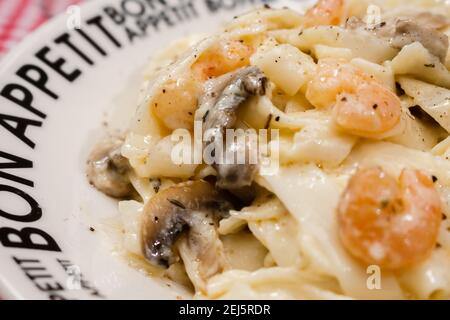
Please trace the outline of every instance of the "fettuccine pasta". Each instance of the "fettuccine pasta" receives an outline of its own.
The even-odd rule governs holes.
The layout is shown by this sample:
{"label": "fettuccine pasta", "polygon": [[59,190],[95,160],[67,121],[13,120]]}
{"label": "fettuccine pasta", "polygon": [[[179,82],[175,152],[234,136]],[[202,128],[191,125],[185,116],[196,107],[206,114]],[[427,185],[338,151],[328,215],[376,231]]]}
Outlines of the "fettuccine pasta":
{"label": "fettuccine pasta", "polygon": [[[238,17],[216,34],[205,38],[193,37],[180,40],[153,60],[146,73],[142,96],[133,121],[125,137],[117,137],[93,152],[88,172],[92,183],[103,192],[121,200],[119,207],[124,230],[123,245],[125,251],[159,269],[164,276],[188,287],[198,299],[450,299],[450,56],[448,51],[450,30],[450,7],[441,1],[423,0],[379,0],[375,1],[319,0],[313,8],[274,9],[267,6]],[[174,150],[180,142],[173,137],[180,129],[193,135],[199,123],[203,134],[212,129],[213,134],[202,141],[189,140],[184,147],[203,147],[217,154],[217,146],[226,130],[277,131],[266,142],[256,140],[270,151],[262,158],[274,160],[273,146],[277,145],[277,168],[267,173],[260,162],[234,164],[174,161]],[[227,147],[237,154],[245,154],[252,150],[248,143],[241,149],[232,144]],[[380,10],[377,18],[366,15],[374,6]]]}

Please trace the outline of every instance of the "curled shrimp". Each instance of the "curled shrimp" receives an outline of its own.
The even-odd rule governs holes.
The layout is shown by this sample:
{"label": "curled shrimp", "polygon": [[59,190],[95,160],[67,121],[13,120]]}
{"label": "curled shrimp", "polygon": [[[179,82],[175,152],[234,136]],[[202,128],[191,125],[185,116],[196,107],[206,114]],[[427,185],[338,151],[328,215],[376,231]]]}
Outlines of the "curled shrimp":
{"label": "curled shrimp", "polygon": [[344,93],[339,95],[334,109],[335,121],[338,126],[355,135],[369,138],[382,134],[391,130],[400,122],[401,114],[401,107],[399,98],[392,92],[381,85],[376,83],[366,83],[359,86],[357,93],[353,94]]}
{"label": "curled shrimp", "polygon": [[421,171],[408,169],[403,170],[398,181],[384,172],[381,168],[372,168],[358,171],[351,179],[347,188],[341,198],[337,211],[340,237],[345,247],[351,254],[367,264],[376,265],[386,269],[395,270],[413,265],[426,259],[435,247],[442,218],[440,198],[434,186],[432,179]]}
{"label": "curled shrimp", "polygon": [[319,108],[329,107],[335,102],[338,95],[343,92],[347,92],[354,93],[360,82],[367,82],[371,81],[370,76],[366,74],[361,70],[353,66],[346,61],[339,59],[328,58],[319,60],[317,71],[307,87],[306,97],[313,105]]}
{"label": "curled shrimp", "polygon": [[250,61],[249,59],[253,52],[252,46],[246,44],[243,40],[223,40],[212,46],[200,55],[197,61],[193,64],[192,69],[194,73],[204,80],[220,76],[245,66],[249,65]]}
{"label": "curled shrimp", "polygon": [[323,25],[339,25],[344,18],[345,4],[344,0],[319,0],[316,5],[307,11],[305,15],[305,19],[303,23],[304,27],[311,27]]}
{"label": "curled shrimp", "polygon": [[324,59],[319,62],[318,71],[309,84],[307,89],[306,96],[311,103],[317,107],[321,108],[333,106],[334,118],[335,122],[342,130],[355,135],[368,138],[373,138],[387,133],[394,129],[400,122],[402,113],[401,108],[401,102],[397,95],[373,77],[362,70],[342,60],[332,59]]}

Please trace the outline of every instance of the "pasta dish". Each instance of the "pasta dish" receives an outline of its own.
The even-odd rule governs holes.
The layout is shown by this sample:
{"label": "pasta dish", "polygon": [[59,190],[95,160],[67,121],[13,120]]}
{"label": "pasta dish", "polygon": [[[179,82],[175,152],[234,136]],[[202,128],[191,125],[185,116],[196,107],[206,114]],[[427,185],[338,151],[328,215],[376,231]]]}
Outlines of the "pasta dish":
{"label": "pasta dish", "polygon": [[118,199],[123,233],[122,244],[128,258],[152,269],[152,274],[168,278],[191,290],[197,299],[450,299],[450,56],[448,52],[450,31],[450,6],[439,0],[320,0],[310,8],[272,8],[267,5],[235,18],[217,33],[207,37],[193,36],[179,40],[154,58],[146,71],[139,104],[129,129],[124,136],[114,135],[98,145],[90,155],[87,171],[91,184],[104,193]]}

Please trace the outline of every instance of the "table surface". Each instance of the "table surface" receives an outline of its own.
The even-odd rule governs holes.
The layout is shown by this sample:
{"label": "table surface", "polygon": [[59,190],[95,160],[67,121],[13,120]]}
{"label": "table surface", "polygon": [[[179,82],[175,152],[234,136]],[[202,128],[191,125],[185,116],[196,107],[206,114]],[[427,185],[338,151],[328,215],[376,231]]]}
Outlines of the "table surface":
{"label": "table surface", "polygon": [[65,11],[69,6],[78,4],[87,0],[0,0],[0,59],[30,33],[33,31],[53,16]]}

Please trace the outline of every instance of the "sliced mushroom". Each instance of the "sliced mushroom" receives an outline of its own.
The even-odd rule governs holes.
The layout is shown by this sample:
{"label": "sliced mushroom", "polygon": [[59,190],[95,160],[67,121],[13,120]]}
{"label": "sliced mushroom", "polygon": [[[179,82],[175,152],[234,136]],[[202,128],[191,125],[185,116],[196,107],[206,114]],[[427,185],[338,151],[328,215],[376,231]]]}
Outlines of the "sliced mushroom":
{"label": "sliced mushroom", "polygon": [[88,159],[87,172],[87,176],[91,184],[99,190],[109,196],[117,198],[124,198],[132,195],[133,191],[128,175],[130,168],[128,160],[121,155],[121,147],[123,143],[123,140],[119,138],[111,138],[111,139],[100,144],[93,150]]}
{"label": "sliced mushroom", "polygon": [[241,105],[250,97],[256,95],[264,95],[265,93],[267,79],[257,67],[247,67],[236,72],[222,92],[217,92],[212,96],[217,97],[216,102],[209,111],[204,115],[205,130],[216,128],[222,132],[226,129],[233,129],[236,123],[236,112]]}
{"label": "sliced mushroom", "polygon": [[225,249],[217,231],[217,219],[210,215],[206,215],[202,212],[198,211],[191,212],[191,223],[196,227],[191,227],[189,232],[182,237],[178,247],[180,255],[183,261],[187,273],[190,279],[197,290],[201,290],[205,287],[206,280],[217,274],[226,270],[229,266],[225,253]]}
{"label": "sliced mushroom", "polygon": [[448,36],[445,34],[436,30],[420,25],[418,23],[411,21],[399,20],[396,24],[396,28],[395,33],[391,39],[392,46],[400,49],[407,45],[415,42],[419,42],[432,54],[439,58],[441,62],[445,62],[449,45]]}
{"label": "sliced mushroom", "polygon": [[444,29],[450,25],[450,18],[443,14],[438,13],[435,11],[426,11],[422,9],[409,7],[409,8],[402,7],[391,11],[386,12],[383,16],[384,20],[398,19],[405,20],[413,21],[419,25],[432,29],[437,30]]}
{"label": "sliced mushroom", "polygon": [[[418,20],[410,18],[390,18],[372,28],[368,29],[366,24],[362,21],[354,17],[348,20],[346,27],[350,29],[359,29],[363,28],[372,32],[381,38],[388,40],[393,48],[401,49],[405,46],[415,42],[419,42],[432,54],[439,58],[441,62],[445,62],[449,45],[448,36],[434,28],[437,26],[441,26],[444,22],[437,16],[429,14],[419,14],[417,17]],[[430,19],[429,23],[425,22]]]}
{"label": "sliced mushroom", "polygon": [[[209,107],[203,115],[204,131],[208,138],[205,144],[207,146],[214,143],[222,143],[227,129],[235,129],[237,118],[236,114],[240,106],[253,96],[265,94],[267,79],[258,67],[247,67],[236,72],[230,76],[222,79],[219,85],[216,86],[217,91],[207,92],[208,99],[202,99]],[[256,171],[256,165],[252,164],[215,164],[214,166],[218,173],[218,178],[217,185],[221,188],[229,190],[235,190],[251,185]],[[243,150],[236,144],[231,144],[226,146],[226,152],[230,153],[247,152],[248,146]],[[224,84],[223,79],[226,79],[228,83]]]}
{"label": "sliced mushroom", "polygon": [[220,220],[228,215],[233,206],[225,194],[219,191],[206,181],[192,181],[182,183],[161,191],[150,200],[145,207],[142,226],[143,249],[145,257],[153,264],[166,268],[179,260],[173,246],[180,238],[188,250],[187,254],[197,261],[201,267],[200,271],[202,278],[207,278],[223,269],[226,265],[224,258],[223,249],[216,229]]}

